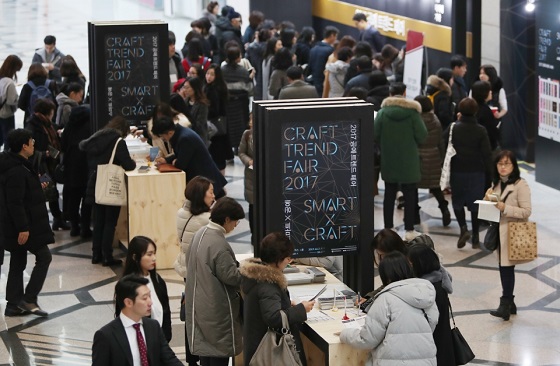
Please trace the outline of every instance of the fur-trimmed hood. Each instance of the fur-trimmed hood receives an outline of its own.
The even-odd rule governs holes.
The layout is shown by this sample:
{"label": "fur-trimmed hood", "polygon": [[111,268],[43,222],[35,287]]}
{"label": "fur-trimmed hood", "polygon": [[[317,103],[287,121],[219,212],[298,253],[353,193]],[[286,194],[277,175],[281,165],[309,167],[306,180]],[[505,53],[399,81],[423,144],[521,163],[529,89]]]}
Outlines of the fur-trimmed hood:
{"label": "fur-trimmed hood", "polygon": [[382,108],[391,107],[398,107],[402,108],[416,110],[419,114],[422,111],[421,106],[417,101],[407,99],[403,96],[393,96],[385,98],[381,106]]}
{"label": "fur-trimmed hood", "polygon": [[259,283],[269,283],[278,285],[283,290],[287,289],[287,281],[283,273],[272,267],[267,265],[257,258],[249,258],[241,263],[240,268],[240,272],[243,277],[241,287],[242,291],[247,294]]}
{"label": "fur-trimmed hood", "polygon": [[[441,78],[436,75],[430,75],[427,80],[427,88],[431,86],[433,89],[433,93],[439,90],[445,92],[449,95],[451,95],[451,87]],[[427,93],[431,94],[430,92]]]}

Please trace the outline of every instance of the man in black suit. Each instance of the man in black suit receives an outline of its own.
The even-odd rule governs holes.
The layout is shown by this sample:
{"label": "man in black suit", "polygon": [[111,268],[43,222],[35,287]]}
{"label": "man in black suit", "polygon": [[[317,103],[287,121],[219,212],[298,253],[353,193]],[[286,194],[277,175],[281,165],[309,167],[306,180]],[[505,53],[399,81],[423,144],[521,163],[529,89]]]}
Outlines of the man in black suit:
{"label": "man in black suit", "polygon": [[174,123],[169,117],[164,117],[153,121],[152,134],[159,137],[164,141],[170,143],[175,153],[165,158],[156,158],[156,164],[163,163],[171,163],[185,172],[187,182],[196,176],[200,175],[212,180],[216,199],[225,196],[225,192],[224,187],[227,183],[227,181],[218,169],[211,156],[205,144],[198,134],[191,129]]}
{"label": "man in black suit", "polygon": [[92,366],[183,366],[182,362],[177,358],[169,346],[157,321],[149,318],[151,311],[152,301],[147,279],[134,275],[127,275],[117,282],[115,289],[116,302],[122,309],[120,315],[95,333],[92,350]]}

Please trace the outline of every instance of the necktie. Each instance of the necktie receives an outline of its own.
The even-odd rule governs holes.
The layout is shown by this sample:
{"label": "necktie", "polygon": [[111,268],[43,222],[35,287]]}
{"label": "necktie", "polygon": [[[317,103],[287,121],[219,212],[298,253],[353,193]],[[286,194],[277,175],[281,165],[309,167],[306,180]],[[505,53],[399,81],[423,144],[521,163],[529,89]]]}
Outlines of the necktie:
{"label": "necktie", "polygon": [[138,345],[140,355],[141,363],[142,366],[149,366],[149,364],[147,356],[147,349],[145,341],[143,336],[140,330],[140,323],[135,323],[137,324],[133,324],[133,326],[136,331],[136,333]]}

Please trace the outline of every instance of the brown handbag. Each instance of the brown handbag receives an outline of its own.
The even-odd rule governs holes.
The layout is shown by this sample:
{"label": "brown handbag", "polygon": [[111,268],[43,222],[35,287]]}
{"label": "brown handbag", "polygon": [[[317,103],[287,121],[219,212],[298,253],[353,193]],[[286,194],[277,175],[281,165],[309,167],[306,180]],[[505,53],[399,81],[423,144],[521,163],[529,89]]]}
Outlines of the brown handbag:
{"label": "brown handbag", "polygon": [[171,172],[179,172],[183,171],[179,168],[178,168],[171,164],[167,163],[160,163],[162,164],[158,164],[157,167],[158,171],[162,173]]}
{"label": "brown handbag", "polygon": [[528,260],[533,260],[537,258],[537,237],[536,222],[508,222],[508,232],[509,260],[515,261]]}

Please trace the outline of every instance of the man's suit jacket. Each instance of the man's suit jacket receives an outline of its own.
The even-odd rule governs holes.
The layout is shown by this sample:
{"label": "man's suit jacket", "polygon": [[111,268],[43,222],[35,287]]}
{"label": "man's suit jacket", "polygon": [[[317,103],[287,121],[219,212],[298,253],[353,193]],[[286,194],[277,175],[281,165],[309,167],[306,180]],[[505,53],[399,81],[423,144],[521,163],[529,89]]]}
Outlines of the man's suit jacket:
{"label": "man's suit jacket", "polygon": [[[95,333],[92,350],[92,366],[133,366],[133,360],[131,351],[125,330],[120,318],[117,317]],[[143,327],[144,331],[148,357],[150,366],[183,366],[182,362],[178,360],[174,353],[169,346],[157,321],[149,318],[143,318]]]}

